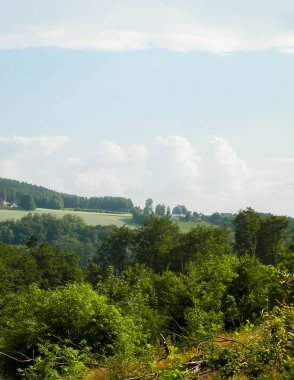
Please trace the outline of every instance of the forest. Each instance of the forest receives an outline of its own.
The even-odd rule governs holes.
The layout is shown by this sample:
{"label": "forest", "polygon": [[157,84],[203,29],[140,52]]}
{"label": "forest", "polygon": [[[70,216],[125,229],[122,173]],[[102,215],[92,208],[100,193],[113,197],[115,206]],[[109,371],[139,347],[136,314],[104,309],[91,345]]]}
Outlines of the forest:
{"label": "forest", "polygon": [[293,360],[293,300],[294,230],[287,217],[261,214],[250,208],[239,211],[233,220],[231,230],[224,226],[199,226],[184,234],[170,216],[149,215],[139,228],[88,226],[79,218],[68,215],[59,220],[49,215],[29,215],[18,221],[9,221],[0,223],[0,324],[0,378],[7,379],[134,379],[290,379],[294,377]]}
{"label": "forest", "polygon": [[77,210],[96,210],[110,212],[131,212],[134,206],[131,200],[121,197],[113,197],[109,196],[101,197],[93,197],[89,198],[57,192],[43,187],[22,182],[15,180],[0,178],[0,204],[4,201],[15,202],[21,210],[33,210],[37,208],[57,209],[69,208]]}

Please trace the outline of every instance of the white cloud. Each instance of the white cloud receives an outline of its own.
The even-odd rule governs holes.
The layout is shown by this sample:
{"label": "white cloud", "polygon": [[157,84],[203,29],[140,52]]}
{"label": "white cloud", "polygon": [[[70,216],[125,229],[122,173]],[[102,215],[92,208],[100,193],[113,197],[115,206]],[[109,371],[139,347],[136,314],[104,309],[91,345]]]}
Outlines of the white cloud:
{"label": "white cloud", "polygon": [[27,144],[31,143],[31,139],[29,138],[24,137],[20,136],[12,136],[6,137],[0,136],[0,142],[5,143],[10,143],[24,145],[29,145]]}
{"label": "white cloud", "polygon": [[196,190],[198,186],[199,167],[201,163],[201,157],[197,156],[194,148],[190,142],[185,138],[177,135],[173,135],[166,138],[161,137],[157,137],[155,141],[166,149],[162,153],[163,158],[164,156],[167,163],[167,167],[170,172],[176,181],[180,181],[182,187],[187,187],[191,189]]}
{"label": "white cloud", "polygon": [[35,137],[35,142],[40,145],[41,148],[44,149],[47,154],[50,154],[57,150],[61,148],[66,144],[68,143],[69,139],[67,136],[40,136],[36,138]]}
{"label": "white cloud", "polygon": [[0,143],[10,144],[23,147],[36,146],[41,148],[46,154],[50,155],[55,151],[59,149],[69,142],[69,138],[66,136],[39,136],[35,137],[13,136],[9,136],[5,137],[0,135]]}
{"label": "white cloud", "polygon": [[230,146],[227,140],[217,137],[215,137],[213,141],[215,162],[215,174],[218,181],[218,190],[222,193],[226,194],[227,192],[238,191],[243,191],[244,189],[243,183],[249,175],[249,170],[245,162],[237,157],[236,153]]}
{"label": "white cloud", "polygon": [[124,0],[90,0],[86,3],[82,0],[73,1],[68,0],[56,1],[23,0],[13,7],[13,3],[1,0],[0,31],[0,48],[18,48],[50,46],[75,49],[86,48],[101,50],[119,50],[142,49],[151,47],[168,49],[176,51],[188,51],[198,49],[209,51],[215,53],[225,53],[237,51],[260,50],[274,48],[287,53],[292,53],[294,49],[294,31],[293,22],[294,6],[292,1],[286,0],[267,0],[239,2],[232,0],[226,0],[219,2],[208,0],[204,2],[192,0],[144,0],[140,1]]}
{"label": "white cloud", "polygon": [[271,158],[268,158],[267,161],[275,163],[283,163],[287,164],[288,163],[293,164],[294,162],[294,157],[275,157]]}
{"label": "white cloud", "polygon": [[146,160],[148,156],[148,151],[146,146],[142,144],[135,144],[131,145],[129,153],[130,158],[136,160]]}
{"label": "white cloud", "polygon": [[102,162],[109,163],[124,163],[126,160],[127,156],[127,152],[118,144],[111,141],[104,141],[101,143],[100,150],[100,159]]}
{"label": "white cloud", "polygon": [[121,177],[117,175],[116,169],[112,170],[102,168],[94,170],[88,170],[81,172],[76,175],[76,180],[77,186],[81,191],[89,194],[93,196],[106,195],[114,196],[121,195],[125,195],[125,189],[126,189]]}
{"label": "white cloud", "polygon": [[21,136],[0,136],[0,176],[19,180],[43,186],[60,191],[66,191],[66,186],[64,180],[63,163],[67,161],[64,157],[65,151],[64,147],[70,139],[66,136],[35,136],[31,137]]}
{"label": "white cloud", "polygon": [[[261,211],[283,214],[294,215],[294,208],[288,200],[294,195],[293,157],[272,157],[269,161],[263,160],[252,167],[242,159],[228,141],[220,137],[215,137],[212,143],[199,144],[179,135],[155,137],[153,143],[147,144],[136,143],[125,145],[110,140],[104,141],[99,145],[95,156],[84,146],[79,145],[79,151],[68,151],[68,149],[60,149],[53,154],[39,154],[46,149],[50,152],[59,143],[42,145],[42,139],[17,136],[7,137],[0,136],[0,143],[5,149],[0,149],[0,176],[21,180],[57,190],[81,195],[92,196],[112,195],[129,197],[142,206],[147,198],[152,197],[155,203],[163,203],[171,205],[184,204],[190,209],[207,213],[217,211],[237,212],[241,208],[249,206]],[[38,149],[30,149],[36,145]],[[14,144],[16,149],[11,149]]]}
{"label": "white cloud", "polygon": [[133,144],[128,147],[123,147],[114,141],[106,140],[100,144],[96,157],[84,160],[82,167],[77,167],[72,176],[75,178],[75,187],[77,192],[92,196],[103,195],[130,196],[129,193],[136,189],[141,189],[144,183],[143,177],[146,173],[144,166],[144,161],[146,161],[148,154],[146,146],[142,144]]}
{"label": "white cloud", "polygon": [[0,176],[4,178],[19,178],[20,174],[17,158],[13,157],[4,159],[6,158],[0,160]]}
{"label": "white cloud", "polygon": [[173,193],[177,193],[182,199],[193,191],[197,191],[199,183],[199,179],[201,158],[196,155],[195,150],[191,143],[186,138],[175,135],[164,138],[160,136],[156,138],[153,145],[148,147],[144,144],[138,143],[125,147],[113,141],[103,141],[100,145],[97,155],[98,158],[92,158],[85,162],[82,167],[78,168],[73,176],[76,178],[76,189],[85,194],[92,195],[102,194],[130,196],[134,193],[141,204],[147,197],[154,196],[162,197],[167,196],[169,189],[173,189]]}
{"label": "white cloud", "polygon": [[82,160],[76,157],[68,157],[66,161],[68,165],[72,165],[77,166],[75,165],[80,165],[82,164]]}

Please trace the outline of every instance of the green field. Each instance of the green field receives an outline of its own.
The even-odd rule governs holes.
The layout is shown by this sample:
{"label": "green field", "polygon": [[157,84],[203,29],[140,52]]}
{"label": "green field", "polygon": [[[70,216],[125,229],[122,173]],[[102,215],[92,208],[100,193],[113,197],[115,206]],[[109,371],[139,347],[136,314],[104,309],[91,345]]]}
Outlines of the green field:
{"label": "green field", "polygon": [[[0,222],[5,221],[10,219],[17,220],[30,213],[35,214],[43,214],[45,213],[50,214],[58,218],[62,218],[64,215],[68,214],[78,216],[82,218],[87,225],[115,225],[119,227],[126,225],[130,227],[135,227],[132,223],[132,214],[128,213],[123,214],[107,213],[93,212],[79,211],[75,211],[67,209],[63,210],[41,209],[37,209],[33,211],[9,210],[0,210]],[[205,222],[177,222],[182,232],[187,232],[198,225],[209,225]]]}
{"label": "green field", "polygon": [[177,223],[179,226],[181,231],[185,233],[185,232],[189,232],[192,228],[194,228],[198,226],[209,226],[211,225],[206,222],[202,221],[196,222],[192,222],[178,221]]}
{"label": "green field", "polygon": [[127,213],[125,214],[116,214],[93,212],[87,212],[67,210],[38,209],[33,211],[7,210],[0,210],[0,221],[12,219],[16,220],[21,218],[29,213],[36,214],[43,214],[45,213],[50,214],[58,218],[62,218],[64,215],[68,214],[78,216],[82,218],[87,225],[108,225],[113,224],[119,227],[125,225],[125,224],[130,225],[132,224],[132,215]]}

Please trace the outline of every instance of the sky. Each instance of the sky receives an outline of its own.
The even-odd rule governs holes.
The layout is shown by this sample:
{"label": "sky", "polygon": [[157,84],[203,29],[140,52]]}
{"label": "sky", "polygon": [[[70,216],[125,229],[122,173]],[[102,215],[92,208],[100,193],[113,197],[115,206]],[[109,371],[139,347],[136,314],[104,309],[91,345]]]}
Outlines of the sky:
{"label": "sky", "polygon": [[135,205],[143,206],[146,198],[172,206],[183,203],[190,210],[208,214],[215,212],[236,212],[247,207],[263,212],[294,216],[294,4],[293,0],[122,0],[0,0],[0,176],[40,185],[59,191],[86,196],[124,196],[132,199]]}

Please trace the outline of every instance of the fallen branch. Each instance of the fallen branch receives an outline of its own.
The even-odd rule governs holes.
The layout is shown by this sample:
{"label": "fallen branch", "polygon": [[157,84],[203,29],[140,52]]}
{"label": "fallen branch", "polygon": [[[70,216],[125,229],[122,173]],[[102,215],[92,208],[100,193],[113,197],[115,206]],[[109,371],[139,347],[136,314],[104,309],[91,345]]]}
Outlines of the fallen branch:
{"label": "fallen branch", "polygon": [[22,363],[26,363],[35,361],[35,359],[33,358],[29,358],[25,355],[21,353],[20,354],[26,358],[25,360],[21,360],[6,353],[0,351],[0,355],[6,356],[7,357],[15,361]]}
{"label": "fallen branch", "polygon": [[165,355],[166,357],[170,355],[171,353],[170,349],[167,342],[166,341],[165,336],[164,338],[163,334],[160,333],[160,335],[162,339],[162,344],[164,348],[165,352]]}
{"label": "fallen branch", "polygon": [[191,370],[196,368],[196,367],[200,369],[202,367],[206,367],[208,364],[208,360],[200,360],[196,361],[191,361],[186,363],[180,366],[184,370]]}
{"label": "fallen branch", "polygon": [[[183,372],[188,371],[192,374],[197,374],[201,376],[209,373],[213,370],[207,368],[208,366],[208,360],[197,360],[188,362],[181,365],[177,368]],[[134,377],[126,378],[123,380],[156,380],[160,373],[156,372],[157,373],[152,373]]]}
{"label": "fallen branch", "polygon": [[[26,358],[22,360],[6,353],[0,351],[0,355],[2,355],[20,363],[26,363],[35,362],[35,358],[34,357],[32,358],[27,357],[26,355],[20,352],[16,352],[20,355]],[[83,362],[84,365],[95,367],[103,368],[107,368],[107,367],[101,364],[89,362]],[[71,363],[63,362],[57,362],[54,364],[59,365],[67,365]]]}

